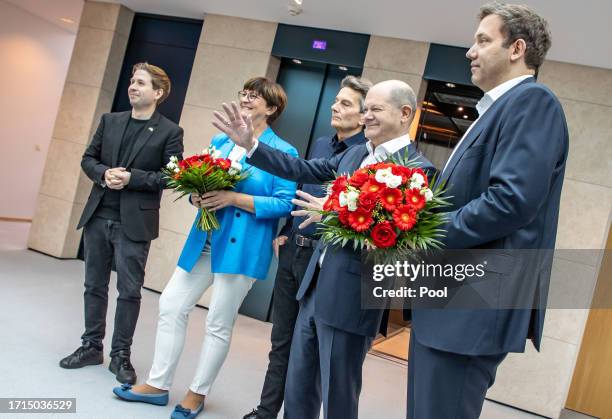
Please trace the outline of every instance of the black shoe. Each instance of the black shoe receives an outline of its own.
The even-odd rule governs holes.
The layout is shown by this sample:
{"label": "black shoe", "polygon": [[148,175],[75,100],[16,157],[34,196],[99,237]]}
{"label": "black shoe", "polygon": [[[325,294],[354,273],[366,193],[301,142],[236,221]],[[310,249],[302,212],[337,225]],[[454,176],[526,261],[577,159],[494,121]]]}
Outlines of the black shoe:
{"label": "black shoe", "polygon": [[78,348],[70,355],[62,359],[59,364],[61,368],[70,369],[75,369],[90,365],[98,365],[103,363],[103,353],[101,349],[96,347],[89,342],[86,342]]}
{"label": "black shoe", "polygon": [[137,377],[134,369],[130,361],[130,355],[125,351],[120,351],[117,355],[112,357],[110,362],[109,369],[112,373],[116,375],[116,379],[121,383],[135,384],[137,380]]}
{"label": "black shoe", "polygon": [[253,411],[244,416],[243,419],[261,419],[261,418],[258,414],[258,413],[257,409],[253,409]]}

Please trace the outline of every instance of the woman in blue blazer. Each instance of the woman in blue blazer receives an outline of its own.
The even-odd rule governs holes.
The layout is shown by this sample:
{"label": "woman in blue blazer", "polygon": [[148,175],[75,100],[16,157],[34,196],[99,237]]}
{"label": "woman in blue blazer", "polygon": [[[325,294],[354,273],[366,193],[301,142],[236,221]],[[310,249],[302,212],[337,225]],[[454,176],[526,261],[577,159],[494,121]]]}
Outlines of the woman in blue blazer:
{"label": "woman in blue blazer", "polygon": [[[125,400],[164,405],[168,403],[168,393],[184,343],[188,315],[210,285],[215,284],[206,322],[206,332],[194,378],[187,394],[172,414],[172,418],[193,418],[202,410],[204,401],[228,353],[233,327],[240,305],[254,282],[265,279],[272,256],[272,242],[275,237],[279,218],[289,215],[292,206],[291,201],[295,194],[296,184],[272,175],[245,163],[246,150],[234,144],[224,133],[214,137],[211,143],[222,156],[241,163],[244,170],[248,170],[248,177],[237,184],[235,190],[211,192],[201,196],[191,195],[192,205],[215,210],[221,228],[208,234],[199,230],[193,225],[179,259],[177,268],[160,297],[159,316],[153,364],[147,382],[133,387],[126,385],[114,389],[115,394]],[[250,116],[260,142],[297,157],[296,149],[277,136],[269,126],[282,112],[286,104],[286,96],[281,86],[263,77],[257,77],[247,81],[239,94],[241,111]]]}

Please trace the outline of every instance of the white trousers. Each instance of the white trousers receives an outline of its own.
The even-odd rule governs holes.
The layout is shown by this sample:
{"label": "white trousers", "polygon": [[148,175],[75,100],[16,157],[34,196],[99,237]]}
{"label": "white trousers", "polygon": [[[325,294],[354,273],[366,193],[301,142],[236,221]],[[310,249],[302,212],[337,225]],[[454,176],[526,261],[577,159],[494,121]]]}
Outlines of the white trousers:
{"label": "white trousers", "polygon": [[147,384],[160,389],[168,390],[171,386],[185,340],[188,316],[191,311],[210,285],[214,284],[213,292],[206,321],[206,331],[195,375],[190,388],[192,392],[203,395],[207,395],[228,353],[234,324],[237,317],[239,308],[255,280],[244,275],[211,273],[210,254],[203,254],[190,273],[178,267],[162,293],[159,302],[159,314],[154,357]]}

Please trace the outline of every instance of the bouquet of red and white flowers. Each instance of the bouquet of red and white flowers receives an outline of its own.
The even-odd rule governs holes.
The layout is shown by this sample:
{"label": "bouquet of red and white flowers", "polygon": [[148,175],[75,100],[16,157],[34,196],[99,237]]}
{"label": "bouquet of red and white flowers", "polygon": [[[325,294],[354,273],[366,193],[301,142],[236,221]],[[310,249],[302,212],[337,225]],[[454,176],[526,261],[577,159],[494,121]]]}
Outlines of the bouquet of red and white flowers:
{"label": "bouquet of red and white flowers", "polygon": [[[237,183],[247,177],[247,173],[243,172],[240,162],[220,157],[220,152],[211,146],[200,154],[189,157],[179,161],[177,157],[171,157],[170,161],[162,171],[167,176],[167,186],[180,194],[177,200],[186,195],[193,193],[202,194],[209,192],[234,188]],[[220,228],[216,214],[203,207],[197,222],[197,226],[200,230],[209,231]]]}
{"label": "bouquet of red and white flowers", "polygon": [[328,187],[328,195],[323,207],[323,216],[320,229],[322,240],[328,244],[344,246],[352,240],[354,249],[367,248],[377,260],[398,260],[409,255],[411,251],[439,248],[441,243],[438,239],[444,236],[444,231],[440,227],[445,223],[445,216],[439,209],[449,204],[442,198],[443,189],[441,185],[431,189],[425,172],[417,166],[416,161],[398,162],[388,161],[368,165],[354,172],[352,176],[338,176]]}

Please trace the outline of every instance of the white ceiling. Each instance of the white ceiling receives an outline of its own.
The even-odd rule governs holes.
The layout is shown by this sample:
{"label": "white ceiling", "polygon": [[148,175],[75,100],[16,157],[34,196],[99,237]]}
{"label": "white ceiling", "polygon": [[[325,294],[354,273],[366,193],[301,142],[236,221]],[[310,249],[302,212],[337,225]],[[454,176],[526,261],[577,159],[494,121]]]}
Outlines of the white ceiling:
{"label": "white ceiling", "polygon": [[[84,2],[83,0],[3,0],[20,8],[70,32],[76,34]],[[74,23],[63,22],[61,18],[71,19]]]}
{"label": "white ceiling", "polygon": [[[402,0],[303,0],[305,12],[295,17],[290,16],[287,10],[288,0],[102,0],[122,4],[137,12],[141,12],[201,19],[205,13],[220,14],[282,23],[347,31],[467,47],[471,44],[472,36],[477,25],[476,16],[478,9],[486,0],[432,0],[424,1]],[[553,43],[547,59],[612,69],[612,0],[561,1],[555,0],[507,0],[528,4],[548,20],[553,37]],[[58,20],[57,14],[67,14],[82,7],[82,0],[7,0],[51,21]]]}

